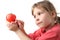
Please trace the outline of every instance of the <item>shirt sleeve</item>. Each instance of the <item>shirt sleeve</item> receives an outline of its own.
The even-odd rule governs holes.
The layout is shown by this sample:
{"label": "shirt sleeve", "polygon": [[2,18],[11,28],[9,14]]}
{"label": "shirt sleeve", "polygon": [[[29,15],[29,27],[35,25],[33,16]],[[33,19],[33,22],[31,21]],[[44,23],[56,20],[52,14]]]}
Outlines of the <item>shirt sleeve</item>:
{"label": "shirt sleeve", "polygon": [[36,37],[35,40],[57,40],[57,33],[53,31],[49,32],[48,32],[44,34],[40,37]]}
{"label": "shirt sleeve", "polygon": [[27,35],[31,38],[31,40],[35,40],[35,39],[38,34],[36,30],[34,33],[31,33]]}
{"label": "shirt sleeve", "polygon": [[31,33],[27,35],[32,39],[30,40],[33,40],[35,39],[34,36],[35,38],[34,34]]}

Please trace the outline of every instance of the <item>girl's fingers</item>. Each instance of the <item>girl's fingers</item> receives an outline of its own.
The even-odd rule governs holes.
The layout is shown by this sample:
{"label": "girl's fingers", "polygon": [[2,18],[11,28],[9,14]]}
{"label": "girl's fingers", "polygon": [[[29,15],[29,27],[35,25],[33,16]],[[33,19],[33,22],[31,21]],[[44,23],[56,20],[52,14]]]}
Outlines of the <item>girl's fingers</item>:
{"label": "girl's fingers", "polygon": [[19,27],[19,29],[23,29],[24,27],[24,22],[20,20],[17,20],[17,23]]}
{"label": "girl's fingers", "polygon": [[10,30],[14,31],[18,29],[18,27],[17,23],[13,22],[9,23],[8,22],[7,26]]}
{"label": "girl's fingers", "polygon": [[19,20],[17,20],[17,22],[22,24],[23,26],[24,22],[20,20]]}

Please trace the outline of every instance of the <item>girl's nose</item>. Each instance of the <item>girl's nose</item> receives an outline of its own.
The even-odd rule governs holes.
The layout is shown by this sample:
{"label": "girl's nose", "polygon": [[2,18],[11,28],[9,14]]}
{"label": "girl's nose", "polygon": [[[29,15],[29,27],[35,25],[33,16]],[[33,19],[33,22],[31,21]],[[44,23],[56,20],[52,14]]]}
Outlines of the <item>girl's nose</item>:
{"label": "girl's nose", "polygon": [[37,21],[39,21],[38,17],[36,20]]}

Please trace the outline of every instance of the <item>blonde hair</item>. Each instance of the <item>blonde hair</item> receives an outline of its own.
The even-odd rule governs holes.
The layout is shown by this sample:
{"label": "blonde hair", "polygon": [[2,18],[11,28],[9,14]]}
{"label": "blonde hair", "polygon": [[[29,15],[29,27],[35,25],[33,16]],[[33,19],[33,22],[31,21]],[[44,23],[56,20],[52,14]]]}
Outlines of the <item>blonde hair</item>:
{"label": "blonde hair", "polygon": [[50,12],[54,11],[56,14],[55,21],[56,19],[59,24],[60,22],[60,17],[57,17],[56,9],[54,7],[52,3],[46,0],[39,2],[34,4],[32,7],[32,14],[33,16],[33,11],[35,7],[40,8],[42,7],[43,8],[48,12],[50,13]]}

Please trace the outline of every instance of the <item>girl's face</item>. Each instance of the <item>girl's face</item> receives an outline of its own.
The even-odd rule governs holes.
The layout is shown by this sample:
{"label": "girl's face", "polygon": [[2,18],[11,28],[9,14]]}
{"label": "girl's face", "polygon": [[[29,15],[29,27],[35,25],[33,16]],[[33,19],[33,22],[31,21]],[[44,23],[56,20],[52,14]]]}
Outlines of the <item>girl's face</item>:
{"label": "girl's face", "polygon": [[51,15],[45,10],[43,8],[39,8],[35,7],[33,11],[33,15],[35,19],[35,21],[38,27],[39,25],[40,28],[45,27],[46,27],[53,22],[52,18],[53,19]]}

